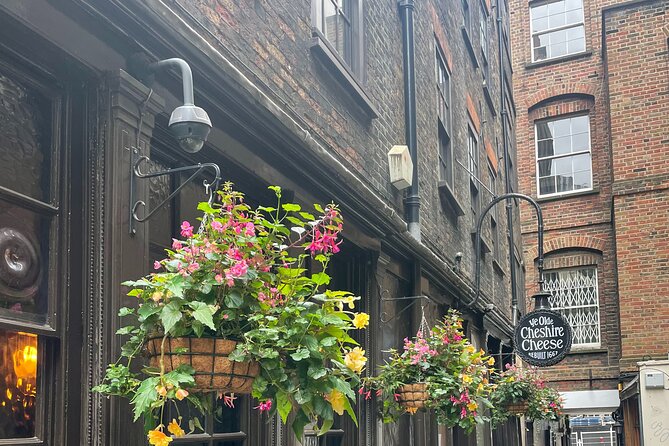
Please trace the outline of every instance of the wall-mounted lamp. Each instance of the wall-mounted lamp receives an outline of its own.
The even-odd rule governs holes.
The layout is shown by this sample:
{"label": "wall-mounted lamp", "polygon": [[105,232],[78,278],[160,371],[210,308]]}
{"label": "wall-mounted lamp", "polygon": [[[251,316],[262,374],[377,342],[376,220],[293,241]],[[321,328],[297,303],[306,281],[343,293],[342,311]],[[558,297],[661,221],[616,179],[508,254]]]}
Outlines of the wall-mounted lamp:
{"label": "wall-mounted lamp", "polygon": [[[205,189],[211,203],[221,180],[219,165],[212,163],[206,163],[154,172],[142,173],[140,167],[141,163],[150,161],[148,157],[139,155],[139,137],[141,133],[142,119],[144,108],[153,91],[152,89],[140,110],[140,118],[136,144],[132,150],[130,168],[130,200],[129,231],[132,236],[136,233],[135,223],[147,221],[185,186],[193,180],[206,169],[212,169],[215,176],[213,182],[203,181]],[[165,68],[174,67],[179,69],[182,76],[184,104],[176,108],[171,114],[168,127],[179,143],[180,148],[188,153],[195,153],[202,149],[212,127],[209,117],[204,109],[195,106],[192,73],[190,66],[183,60],[176,57],[145,65],[142,70],[145,75],[153,74],[157,71]],[[137,212],[139,207],[145,207],[146,203],[136,198],[137,184],[137,179],[144,179],[167,175],[173,175],[185,171],[195,171],[192,175],[175,189],[169,196],[142,217],[138,216]]]}

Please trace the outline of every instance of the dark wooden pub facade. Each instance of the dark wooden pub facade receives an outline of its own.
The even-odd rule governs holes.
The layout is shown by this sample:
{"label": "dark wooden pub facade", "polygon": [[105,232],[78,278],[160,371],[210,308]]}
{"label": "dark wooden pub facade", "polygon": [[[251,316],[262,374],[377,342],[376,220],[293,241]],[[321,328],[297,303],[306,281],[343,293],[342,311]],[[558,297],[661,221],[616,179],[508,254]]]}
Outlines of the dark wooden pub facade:
{"label": "dark wooden pub facade", "polygon": [[[147,223],[137,223],[135,235],[129,232],[131,152],[137,145],[155,170],[211,161],[255,203],[272,202],[266,186],[279,183],[299,203],[337,201],[346,217],[345,242],[333,268],[336,285],[363,296],[362,308],[373,316],[371,326],[362,342],[370,358],[369,371],[383,360],[383,352],[415,331],[420,304],[393,318],[414,301],[391,298],[426,295],[434,302],[426,308],[433,320],[453,305],[463,309],[473,341],[497,356],[499,364],[509,360],[511,295],[523,287],[517,245],[509,248],[508,221],[496,215],[484,229],[483,295],[476,309],[461,304],[472,300],[474,252],[471,231],[477,209],[506,183],[502,164],[513,164],[513,154],[501,161],[501,126],[513,126],[512,118],[504,120],[497,94],[511,104],[509,86],[494,72],[504,51],[495,52],[495,12],[487,2],[469,1],[472,11],[444,8],[441,1],[415,4],[416,75],[422,242],[406,230],[403,195],[389,184],[386,151],[404,140],[400,14],[395,1],[137,0],[5,0],[0,3],[0,445],[145,445],[140,426],[131,423],[127,402],[105,399],[91,392],[119,347],[117,309],[132,303],[119,283],[148,273],[150,265],[172,241],[181,220],[197,221],[196,203],[206,198],[200,180],[189,184]],[[169,113],[182,102],[179,73],[161,72],[149,88],[134,77],[129,60],[139,53],[151,61],[175,56],[188,60],[194,72],[196,103],[208,111],[214,126],[204,149],[193,156],[183,152],[167,128]],[[234,410],[221,405],[219,415],[206,420],[204,432],[172,444],[231,446],[296,445],[279,422],[259,418],[249,397],[240,399]],[[308,437],[303,444],[336,446],[409,445],[409,417],[390,427],[378,423],[372,401],[358,404],[360,427],[341,421],[325,438]],[[428,415],[418,414],[413,421],[415,445],[517,445],[518,429],[513,423],[492,433],[487,425],[469,436],[437,426]],[[467,49],[479,51],[475,26],[465,43],[458,24],[465,13],[487,25],[491,41],[476,70]],[[139,182],[139,195],[153,208],[186,178],[170,176]],[[315,23],[331,8],[339,22]],[[482,68],[488,69],[487,93],[478,77]],[[494,304],[496,309],[484,315],[485,304]]]}

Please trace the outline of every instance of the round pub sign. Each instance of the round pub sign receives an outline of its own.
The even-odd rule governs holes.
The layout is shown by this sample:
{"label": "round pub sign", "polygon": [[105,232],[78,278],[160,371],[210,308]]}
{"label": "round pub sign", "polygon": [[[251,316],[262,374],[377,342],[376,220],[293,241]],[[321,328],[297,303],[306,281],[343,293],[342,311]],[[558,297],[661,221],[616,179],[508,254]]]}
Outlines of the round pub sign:
{"label": "round pub sign", "polygon": [[514,336],[516,351],[521,358],[530,364],[540,367],[550,366],[556,364],[562,360],[570,350],[572,342],[572,330],[567,321],[557,312],[546,309],[538,309],[527,314],[521,318],[515,330]]}

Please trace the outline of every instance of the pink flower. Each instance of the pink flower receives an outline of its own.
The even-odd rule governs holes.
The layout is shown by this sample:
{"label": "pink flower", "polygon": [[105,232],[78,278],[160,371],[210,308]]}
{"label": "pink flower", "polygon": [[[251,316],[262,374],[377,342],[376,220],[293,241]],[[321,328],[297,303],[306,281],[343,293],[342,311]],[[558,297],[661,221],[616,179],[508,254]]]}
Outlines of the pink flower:
{"label": "pink flower", "polygon": [[247,272],[248,268],[246,262],[242,260],[238,262],[229,269],[229,275],[234,278],[239,278],[245,276]]}
{"label": "pink flower", "polygon": [[245,226],[244,234],[249,237],[251,237],[255,236],[255,227],[253,223],[251,222],[247,222]]}
{"label": "pink flower", "polygon": [[193,226],[187,221],[183,221],[181,225],[181,235],[186,238],[194,236],[193,235]]}
{"label": "pink flower", "polygon": [[461,419],[465,418],[467,415],[466,408],[464,407],[461,408],[460,417]]}
{"label": "pink flower", "polygon": [[187,269],[189,273],[192,273],[198,270],[200,266],[198,263],[194,262],[190,264]]}
{"label": "pink flower", "polygon": [[162,266],[159,261],[154,261],[154,265],[153,266],[155,270],[159,270]]}
{"label": "pink flower", "polygon": [[219,400],[222,396],[223,401],[225,405],[231,408],[234,408],[234,402],[237,398],[234,394],[228,395],[223,394],[219,394]]}
{"label": "pink flower", "polygon": [[177,250],[182,249],[183,245],[182,244],[179,240],[174,239],[172,244],[172,248],[173,250]]}
{"label": "pink flower", "polygon": [[211,224],[211,228],[216,231],[220,233],[224,231],[224,227],[223,224],[218,221],[214,220]]}
{"label": "pink flower", "polygon": [[227,320],[229,317],[229,315],[227,314],[223,314],[222,318],[225,320]]}
{"label": "pink flower", "polygon": [[264,412],[268,412],[271,410],[272,406],[272,401],[270,400],[266,400],[268,401],[262,402],[257,406],[253,408],[256,409],[258,409],[260,413]]}
{"label": "pink flower", "polygon": [[223,276],[220,274],[216,274],[215,279],[217,283],[221,284],[223,281]]}

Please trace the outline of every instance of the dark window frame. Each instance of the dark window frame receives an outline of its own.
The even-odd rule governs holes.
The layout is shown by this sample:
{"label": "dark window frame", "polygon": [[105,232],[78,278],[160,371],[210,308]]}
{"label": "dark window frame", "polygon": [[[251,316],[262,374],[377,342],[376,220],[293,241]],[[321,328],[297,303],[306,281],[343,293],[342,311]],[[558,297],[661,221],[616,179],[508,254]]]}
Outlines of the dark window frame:
{"label": "dark window frame", "polygon": [[33,90],[50,103],[49,136],[50,163],[49,176],[49,195],[44,199],[29,197],[6,187],[0,187],[0,200],[34,213],[48,220],[48,276],[43,286],[47,288],[47,299],[43,322],[32,318],[10,317],[0,314],[0,329],[12,332],[22,332],[37,336],[37,362],[35,426],[35,437],[0,439],[2,445],[45,445],[53,443],[58,435],[54,424],[63,426],[64,420],[59,413],[62,407],[61,371],[58,365],[58,359],[62,354],[66,341],[62,321],[67,311],[68,286],[64,278],[69,276],[70,256],[67,249],[69,242],[67,213],[70,203],[65,193],[68,189],[64,152],[67,148],[63,143],[69,140],[72,110],[69,106],[69,96],[47,72],[41,69],[29,68],[19,63],[9,63],[15,59],[0,47],[0,71],[25,87]]}
{"label": "dark window frame", "polygon": [[435,58],[435,66],[437,93],[438,136],[439,146],[438,154],[439,164],[439,180],[446,182],[452,189],[454,181],[454,163],[452,145],[452,105],[451,84],[452,78],[444,57],[438,45],[436,45]]}
{"label": "dark window frame", "polygon": [[[323,40],[358,80],[364,83],[364,27],[362,4],[364,0],[312,0],[311,20],[312,24],[312,37],[317,37]],[[336,25],[338,30],[340,18],[348,25],[348,32],[343,34],[344,44],[344,52],[340,51],[338,43],[328,38],[327,24],[323,11],[326,4],[330,4],[336,9]],[[339,38],[339,31],[335,34]]]}

